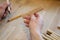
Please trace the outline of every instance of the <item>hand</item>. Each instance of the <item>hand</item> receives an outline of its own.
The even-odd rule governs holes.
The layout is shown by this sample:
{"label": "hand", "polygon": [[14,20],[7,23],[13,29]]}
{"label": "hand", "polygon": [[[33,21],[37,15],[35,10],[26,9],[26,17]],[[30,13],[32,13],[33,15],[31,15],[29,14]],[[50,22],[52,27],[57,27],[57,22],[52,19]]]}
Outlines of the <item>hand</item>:
{"label": "hand", "polygon": [[6,16],[7,15],[7,11],[5,10],[9,5],[5,2],[1,4],[0,5],[0,21],[1,19],[1,18]]}
{"label": "hand", "polygon": [[39,31],[40,32],[42,28],[43,24],[43,20],[41,15],[37,13],[34,14],[30,16],[25,16],[24,19],[24,23],[25,23],[27,27],[29,27],[30,30]]}

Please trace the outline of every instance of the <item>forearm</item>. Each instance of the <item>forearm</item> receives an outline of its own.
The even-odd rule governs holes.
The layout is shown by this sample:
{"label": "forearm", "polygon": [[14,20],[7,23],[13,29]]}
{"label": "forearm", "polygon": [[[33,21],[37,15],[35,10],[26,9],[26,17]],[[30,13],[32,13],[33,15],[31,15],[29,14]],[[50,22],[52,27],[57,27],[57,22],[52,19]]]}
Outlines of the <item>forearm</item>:
{"label": "forearm", "polygon": [[43,39],[40,32],[34,30],[30,30],[31,38],[31,40],[43,40]]}

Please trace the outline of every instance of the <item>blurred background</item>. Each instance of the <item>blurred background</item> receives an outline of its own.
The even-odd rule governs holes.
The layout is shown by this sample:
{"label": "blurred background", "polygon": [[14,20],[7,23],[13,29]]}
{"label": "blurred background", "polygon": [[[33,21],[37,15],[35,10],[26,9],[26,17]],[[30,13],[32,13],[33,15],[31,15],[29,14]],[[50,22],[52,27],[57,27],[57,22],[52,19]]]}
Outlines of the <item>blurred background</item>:
{"label": "blurred background", "polygon": [[[44,24],[43,28],[42,33],[46,33],[48,29],[49,30],[53,31],[53,33],[56,33],[58,35],[60,35],[60,0],[10,0],[12,11],[11,9],[11,13],[10,17],[11,15],[10,19],[11,17],[12,18],[18,15],[24,14],[31,11],[32,10],[38,7],[43,8],[43,11],[40,11],[40,14],[43,15],[44,23]],[[19,18],[11,22],[0,25],[0,40],[26,40],[24,39],[29,40],[30,36],[29,35],[29,30],[26,26],[25,28],[25,24],[23,22],[23,18]],[[7,0],[0,0],[0,4],[6,1]],[[56,39],[52,39],[54,40],[58,40],[58,38]],[[6,19],[8,20],[10,18],[9,17]],[[58,37],[60,38],[60,36]],[[55,37],[54,36],[54,38],[55,38]],[[49,39],[48,38],[48,40],[49,40]],[[60,40],[60,39],[59,39],[59,40]]]}

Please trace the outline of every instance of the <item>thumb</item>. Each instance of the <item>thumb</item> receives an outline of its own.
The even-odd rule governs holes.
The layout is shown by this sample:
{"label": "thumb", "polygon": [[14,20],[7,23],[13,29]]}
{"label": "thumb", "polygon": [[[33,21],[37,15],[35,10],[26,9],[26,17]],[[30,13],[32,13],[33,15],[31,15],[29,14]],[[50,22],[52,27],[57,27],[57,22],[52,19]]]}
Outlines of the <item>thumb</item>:
{"label": "thumb", "polygon": [[36,19],[36,18],[33,14],[31,17],[31,21],[37,20]]}

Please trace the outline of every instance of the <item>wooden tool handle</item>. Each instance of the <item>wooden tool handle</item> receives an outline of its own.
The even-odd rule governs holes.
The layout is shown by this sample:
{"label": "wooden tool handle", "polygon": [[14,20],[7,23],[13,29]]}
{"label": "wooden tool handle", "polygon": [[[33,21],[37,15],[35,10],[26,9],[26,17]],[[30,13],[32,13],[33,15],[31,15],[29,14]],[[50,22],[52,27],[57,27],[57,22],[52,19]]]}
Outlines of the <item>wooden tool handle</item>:
{"label": "wooden tool handle", "polygon": [[18,18],[23,17],[27,15],[30,15],[38,12],[39,11],[43,10],[43,8],[39,8],[41,7],[37,8],[27,13],[20,15],[19,15],[8,20],[8,22],[10,22]]}

